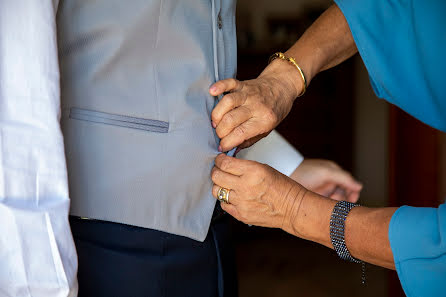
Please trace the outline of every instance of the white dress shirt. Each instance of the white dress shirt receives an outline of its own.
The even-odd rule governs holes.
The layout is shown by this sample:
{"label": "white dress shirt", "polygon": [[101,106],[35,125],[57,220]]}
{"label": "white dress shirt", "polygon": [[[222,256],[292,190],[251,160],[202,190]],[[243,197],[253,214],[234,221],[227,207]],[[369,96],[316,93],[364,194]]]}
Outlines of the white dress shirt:
{"label": "white dress shirt", "polygon": [[281,136],[277,131],[273,130],[268,136],[262,139],[252,146],[239,152],[237,155],[238,158],[247,160],[251,160],[266,164],[280,172],[288,176],[292,174],[304,159],[302,155]]}
{"label": "white dress shirt", "polygon": [[[25,297],[77,296],[77,257],[68,221],[69,201],[67,174],[64,151],[63,137],[60,128],[60,96],[59,73],[55,17],[59,0],[1,0],[0,5],[0,224],[2,228],[0,235],[0,297],[6,296]],[[279,134],[274,133],[253,147],[240,153],[242,157],[266,163],[289,176],[303,159]]]}
{"label": "white dress shirt", "polygon": [[77,259],[68,221],[69,199],[63,140],[59,123],[60,108],[59,87],[59,75],[55,23],[58,0],[0,0],[0,227],[0,296],[28,297],[77,296]]}

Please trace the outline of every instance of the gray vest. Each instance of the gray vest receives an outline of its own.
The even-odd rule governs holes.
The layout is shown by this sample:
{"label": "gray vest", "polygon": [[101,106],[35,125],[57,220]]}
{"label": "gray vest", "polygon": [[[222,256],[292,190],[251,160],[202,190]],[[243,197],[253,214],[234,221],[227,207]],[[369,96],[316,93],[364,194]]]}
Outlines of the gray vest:
{"label": "gray vest", "polygon": [[155,229],[203,241],[207,234],[215,202],[211,194],[210,172],[217,154],[218,140],[210,122],[210,115],[216,100],[208,94],[209,85],[218,80],[235,76],[236,67],[235,0],[65,0],[60,3],[57,19],[61,76],[62,120],[68,167],[72,215],[121,223]]}

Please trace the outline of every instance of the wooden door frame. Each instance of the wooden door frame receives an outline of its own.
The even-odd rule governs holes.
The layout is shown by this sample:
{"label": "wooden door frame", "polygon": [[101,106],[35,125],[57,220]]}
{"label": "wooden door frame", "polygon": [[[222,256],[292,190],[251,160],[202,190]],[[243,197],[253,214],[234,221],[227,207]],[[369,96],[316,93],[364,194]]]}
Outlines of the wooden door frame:
{"label": "wooden door frame", "polygon": [[[439,177],[440,167],[440,132],[422,123],[393,105],[390,109],[389,158],[389,206],[399,206],[406,205],[424,207],[434,207],[439,205],[440,201],[440,181]],[[405,296],[402,290],[396,273],[392,271],[390,274],[389,289],[389,297],[395,297]]]}

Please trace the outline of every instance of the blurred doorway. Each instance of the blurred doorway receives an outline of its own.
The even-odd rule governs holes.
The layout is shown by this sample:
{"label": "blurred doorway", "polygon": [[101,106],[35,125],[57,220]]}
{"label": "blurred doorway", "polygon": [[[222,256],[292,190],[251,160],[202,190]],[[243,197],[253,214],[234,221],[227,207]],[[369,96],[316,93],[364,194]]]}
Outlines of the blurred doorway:
{"label": "blurred doorway", "polygon": [[[441,141],[444,136],[441,132],[426,125],[412,117],[396,107],[391,107],[390,116],[390,138],[389,142],[390,146],[389,150],[390,164],[390,206],[399,206],[406,205],[424,207],[437,207],[444,199],[441,192],[442,186],[441,180],[442,172],[442,163],[444,153],[441,148],[442,143]],[[390,272],[389,296],[396,297],[405,296],[399,282],[396,272]]]}

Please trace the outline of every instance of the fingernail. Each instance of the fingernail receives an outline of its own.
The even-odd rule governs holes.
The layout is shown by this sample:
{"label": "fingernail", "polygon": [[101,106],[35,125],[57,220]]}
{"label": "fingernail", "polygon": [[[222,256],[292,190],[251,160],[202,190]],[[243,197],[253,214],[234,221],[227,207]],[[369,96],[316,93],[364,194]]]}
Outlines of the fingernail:
{"label": "fingernail", "polygon": [[215,93],[217,92],[217,87],[213,86],[210,88],[210,92]]}
{"label": "fingernail", "polygon": [[218,149],[219,152],[222,152],[223,151],[221,146],[219,146]]}
{"label": "fingernail", "polygon": [[212,121],[212,127],[215,129],[217,125],[216,124],[216,123]]}

